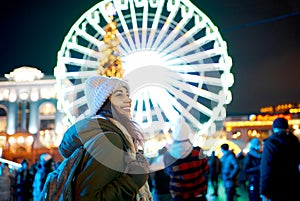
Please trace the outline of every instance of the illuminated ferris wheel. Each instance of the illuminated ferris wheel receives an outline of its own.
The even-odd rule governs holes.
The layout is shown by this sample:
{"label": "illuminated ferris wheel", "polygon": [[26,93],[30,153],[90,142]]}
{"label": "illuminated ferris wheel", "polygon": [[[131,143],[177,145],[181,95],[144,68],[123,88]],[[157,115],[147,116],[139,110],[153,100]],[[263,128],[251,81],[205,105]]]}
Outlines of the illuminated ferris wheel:
{"label": "illuminated ferris wheel", "polygon": [[216,121],[224,121],[226,114],[225,105],[231,102],[231,93],[229,89],[233,84],[233,76],[230,71],[233,62],[227,52],[227,47],[216,27],[207,16],[188,0],[105,0],[95,5],[81,16],[72,27],[66,36],[58,55],[57,66],[54,73],[57,80],[58,93],[58,103],[71,124],[80,116],[85,116],[87,108],[84,92],[84,82],[89,76],[96,75],[105,47],[103,40],[106,33],[104,27],[111,22],[110,14],[106,7],[110,3],[114,6],[116,13],[114,17],[117,28],[117,37],[120,43],[118,49],[122,59],[124,74],[123,79],[128,80],[131,89],[132,103],[132,113],[134,118],[146,132],[154,132],[160,129],[169,129],[172,122],[180,116],[184,116],[186,120],[198,135],[207,134],[216,130]]}

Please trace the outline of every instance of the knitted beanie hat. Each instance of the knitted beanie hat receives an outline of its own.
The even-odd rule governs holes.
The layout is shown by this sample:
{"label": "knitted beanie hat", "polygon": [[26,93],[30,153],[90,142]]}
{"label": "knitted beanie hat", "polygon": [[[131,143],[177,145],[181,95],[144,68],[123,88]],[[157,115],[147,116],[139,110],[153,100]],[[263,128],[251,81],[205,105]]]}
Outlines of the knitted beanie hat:
{"label": "knitted beanie hat", "polygon": [[88,109],[89,107],[90,115],[92,116],[96,115],[97,111],[101,108],[104,103],[115,90],[121,87],[125,87],[128,91],[129,93],[129,87],[128,83],[122,80],[115,77],[96,76],[92,76],[87,79],[85,83],[85,93],[87,101]]}
{"label": "knitted beanie hat", "polygon": [[281,118],[276,118],[273,122],[272,127],[275,128],[284,129],[288,129],[289,127],[287,119],[283,118],[279,117]]}
{"label": "knitted beanie hat", "polygon": [[190,140],[191,131],[189,126],[182,117],[178,119],[177,119],[174,130],[172,133],[172,136],[173,140],[179,141]]}

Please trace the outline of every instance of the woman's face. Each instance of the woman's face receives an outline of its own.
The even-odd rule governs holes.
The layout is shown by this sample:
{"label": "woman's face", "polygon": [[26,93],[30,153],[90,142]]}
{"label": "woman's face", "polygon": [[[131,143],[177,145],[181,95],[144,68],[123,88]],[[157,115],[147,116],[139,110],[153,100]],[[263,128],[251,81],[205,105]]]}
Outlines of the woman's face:
{"label": "woman's face", "polygon": [[131,99],[130,100],[129,95],[127,89],[125,87],[121,87],[117,89],[116,89],[114,93],[111,95],[109,99],[112,105],[120,111],[120,112],[125,114],[129,116],[127,117],[130,117]]}

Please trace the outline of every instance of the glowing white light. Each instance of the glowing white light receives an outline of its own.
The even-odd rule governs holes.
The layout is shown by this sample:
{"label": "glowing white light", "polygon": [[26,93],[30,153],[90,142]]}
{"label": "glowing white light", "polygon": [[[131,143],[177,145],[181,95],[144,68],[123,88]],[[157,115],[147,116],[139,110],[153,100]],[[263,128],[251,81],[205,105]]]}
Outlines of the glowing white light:
{"label": "glowing white light", "polygon": [[9,90],[7,89],[5,89],[2,94],[3,94],[3,98],[7,100],[9,97]]}
{"label": "glowing white light", "polygon": [[37,88],[33,88],[31,91],[30,96],[31,101],[37,101],[39,98],[39,92]]}
{"label": "glowing white light", "polygon": [[17,139],[17,143],[21,144],[25,142],[25,138],[23,136],[19,136]]}
{"label": "glowing white light", "polygon": [[35,126],[30,126],[28,130],[30,134],[31,133],[32,134],[36,134],[38,131],[37,127]]}
{"label": "glowing white light", "polygon": [[52,95],[52,91],[48,88],[43,88],[40,90],[41,98],[50,99]]}
{"label": "glowing white light", "polygon": [[14,144],[16,141],[14,137],[10,137],[8,140],[9,144]]}
{"label": "glowing white light", "polygon": [[34,140],[33,136],[27,136],[26,139],[26,144],[28,145],[32,145],[32,144]]}
{"label": "glowing white light", "polygon": [[19,98],[22,100],[27,100],[29,96],[27,92],[22,92],[20,93],[19,94]]}
{"label": "glowing white light", "polygon": [[129,73],[139,68],[149,66],[164,66],[165,64],[165,63],[159,54],[156,52],[145,50],[147,51],[140,51],[134,52],[125,56],[123,60],[124,61],[123,63],[124,69],[128,69],[123,73],[125,73],[124,76]]}
{"label": "glowing white light", "polygon": [[15,102],[17,99],[17,94],[15,90],[13,88],[10,92],[9,97],[9,101],[11,102]]}

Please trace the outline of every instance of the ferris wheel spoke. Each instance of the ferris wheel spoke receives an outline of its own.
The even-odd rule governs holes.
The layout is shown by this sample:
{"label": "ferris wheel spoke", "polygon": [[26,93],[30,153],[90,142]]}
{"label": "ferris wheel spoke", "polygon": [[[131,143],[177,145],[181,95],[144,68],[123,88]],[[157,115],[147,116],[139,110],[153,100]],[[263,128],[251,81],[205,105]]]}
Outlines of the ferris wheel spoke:
{"label": "ferris wheel spoke", "polygon": [[75,119],[74,115],[71,113],[71,109],[70,111],[67,106],[70,104],[68,102],[64,102],[63,104],[62,102],[62,108],[64,108],[64,111],[66,115],[69,119],[69,120],[73,122]]}
{"label": "ferris wheel spoke", "polygon": [[195,12],[191,9],[188,9],[188,12],[186,12],[185,6],[182,6],[181,9],[181,15],[184,17],[181,20],[171,32],[165,39],[159,47],[160,51],[164,50],[165,52],[166,47],[171,45],[176,41],[175,43],[179,42],[178,41],[178,39],[175,40],[176,36],[177,38],[180,33],[180,30],[191,20],[193,12]]}
{"label": "ferris wheel spoke", "polygon": [[118,32],[117,35],[117,37],[120,42],[120,46],[118,47],[120,50],[121,53],[122,51],[122,55],[126,55],[127,52],[131,52],[130,47],[129,48],[128,44],[121,34]]}
{"label": "ferris wheel spoke", "polygon": [[101,40],[101,42],[96,38],[95,38],[86,32],[78,28],[74,31],[76,31],[76,35],[80,36],[81,37],[91,43],[95,45],[99,48],[104,44]]}
{"label": "ferris wheel spoke", "polygon": [[175,65],[183,63],[183,61],[187,61],[193,63],[191,62],[196,62],[200,60],[209,59],[215,56],[220,55],[221,55],[223,51],[222,48],[215,48],[213,49],[207,50],[200,52],[199,52],[192,54],[182,56],[179,58],[169,59],[171,60],[166,61],[166,64],[169,65]]}
{"label": "ferris wheel spoke", "polygon": [[[184,84],[181,83],[175,80],[173,80],[169,82],[169,85],[173,87],[174,95],[181,100],[195,108],[202,112],[206,115],[208,116],[212,116],[212,110],[203,105],[198,102],[192,101],[194,100],[187,95],[183,93],[179,90],[178,90],[173,86],[178,87],[181,89],[183,88],[181,87],[186,87],[183,89],[189,92],[194,92],[195,89],[199,89],[195,87],[190,85]],[[202,90],[203,92],[206,90]]]}
{"label": "ferris wheel spoke", "polygon": [[[184,34],[178,39],[169,46],[165,47],[163,51],[163,53],[171,52],[173,54],[169,54],[170,56],[173,55],[181,55],[185,53],[186,52],[191,51],[190,48],[191,47],[187,45],[183,45],[187,42],[186,41],[192,38],[192,36],[199,32],[199,30],[203,29],[205,26],[205,22],[200,22],[202,23],[194,27]],[[195,43],[194,41],[193,43]],[[182,52],[181,50],[182,48]]]}
{"label": "ferris wheel spoke", "polygon": [[100,58],[101,53],[100,53],[96,51],[77,44],[72,42],[68,42],[66,47],[69,49],[71,49],[77,52],[82,54],[89,55],[89,56],[97,59],[99,56]]}
{"label": "ferris wheel spoke", "polygon": [[67,108],[65,108],[69,110],[73,108],[78,108],[83,105],[86,104],[86,98],[87,97],[83,96],[79,98],[75,98],[74,96],[75,99],[71,104],[67,105]]}
{"label": "ferris wheel spoke", "polygon": [[156,50],[158,46],[158,45],[162,43],[164,39],[164,37],[168,35],[168,32],[170,28],[170,25],[174,18],[180,8],[180,1],[174,1],[174,5],[172,2],[173,1],[168,1],[167,6],[168,11],[171,11],[166,20],[162,28],[154,42],[152,49]]}
{"label": "ferris wheel spoke", "polygon": [[[143,10],[142,27],[142,33],[141,44],[141,48],[145,49],[146,47],[147,41],[147,37],[148,21],[148,15],[149,9],[148,4],[146,0],[144,0],[141,2],[140,3],[141,8],[143,5]],[[138,5],[139,5],[138,1],[134,2]]]}
{"label": "ferris wheel spoke", "polygon": [[179,43],[177,46],[176,43],[174,43],[173,44],[174,47],[170,47],[170,51],[175,50],[170,56],[175,56],[175,57],[179,55],[186,55],[191,52],[196,50],[208,43],[215,40],[216,38],[215,34],[208,34],[210,35],[206,35],[201,38],[197,40],[192,43],[186,44],[186,45],[179,48],[178,47]]}
{"label": "ferris wheel spoke", "polygon": [[220,98],[220,96],[219,95],[203,89],[197,88],[199,87],[190,86],[189,90],[190,88],[189,92],[197,94],[199,96],[215,102],[218,102]]}
{"label": "ferris wheel spoke", "polygon": [[95,71],[77,71],[75,72],[68,72],[60,73],[59,77],[61,78],[59,79],[65,78],[63,79],[68,78],[76,78],[78,79],[87,78],[93,75],[95,75]]}
{"label": "ferris wheel spoke", "polygon": [[179,73],[182,72],[203,72],[210,71],[208,72],[215,71],[223,71],[227,69],[227,64],[223,63],[206,63],[204,64],[200,64],[188,65],[184,64],[180,65],[174,65],[168,66],[168,68],[175,71]]}
{"label": "ferris wheel spoke", "polygon": [[68,64],[78,66],[88,66],[92,68],[97,69],[99,65],[99,62],[97,61],[86,60],[82,59],[72,58],[64,57],[60,57],[59,59],[66,64]]}
{"label": "ferris wheel spoke", "polygon": [[148,93],[147,91],[143,93],[144,95],[145,109],[145,113],[147,121],[148,122],[151,124],[152,123],[151,110],[150,104],[150,100],[149,91]]}
{"label": "ferris wheel spoke", "polygon": [[[122,12],[121,7],[122,7],[120,2],[115,0],[114,1],[115,6],[116,4],[115,8],[118,14],[118,16],[124,30],[125,35],[131,49],[134,50],[136,49],[134,43],[134,42],[131,36],[125,19]],[[125,6],[125,3],[124,4]]]}
{"label": "ferris wheel spoke", "polygon": [[[175,95],[174,97],[168,96],[170,97],[167,97],[169,102],[172,104],[174,108],[177,108],[175,109],[181,113],[179,114],[185,117],[194,125],[200,129],[202,128],[202,124],[187,110],[177,101]],[[175,119],[179,117],[178,116],[174,116]],[[166,86],[167,88],[169,87],[167,86]],[[170,91],[171,89],[169,91],[171,92],[173,91]]]}
{"label": "ferris wheel spoke", "polygon": [[[182,44],[180,44],[181,41],[179,40],[174,43],[170,46],[168,50],[173,53],[166,55],[166,60],[171,60],[175,58],[178,58],[178,56],[186,55],[191,52],[196,50],[203,46],[209,42],[214,41],[216,38],[215,34],[210,34],[203,37],[192,43],[190,43],[184,46],[178,47]],[[176,51],[171,51],[174,50]]]}
{"label": "ferris wheel spoke", "polygon": [[140,49],[140,44],[139,31],[137,23],[135,8],[133,1],[134,0],[130,0],[130,5],[131,17],[133,29],[134,39],[135,43],[134,41],[135,48],[133,49]]}
{"label": "ferris wheel spoke", "polygon": [[159,122],[164,122],[164,117],[163,119],[162,112],[163,112],[161,108],[160,108],[158,104],[158,107],[154,107],[154,113],[157,118]]}
{"label": "ferris wheel spoke", "polygon": [[217,102],[220,98],[220,96],[219,95],[209,91],[202,89],[198,87],[193,86],[183,82],[179,82],[179,81],[172,79],[174,80],[170,80],[168,83],[175,87],[179,88],[180,89],[184,89],[184,90],[193,94],[195,94],[199,96],[215,102]]}
{"label": "ferris wheel spoke", "polygon": [[66,95],[73,94],[75,94],[79,92],[84,90],[85,86],[85,84],[81,83],[83,84],[74,85],[67,88],[65,88],[60,92]]}
{"label": "ferris wheel spoke", "polygon": [[155,95],[153,97],[153,93],[150,94],[152,95],[150,95],[153,107],[153,109],[152,109],[150,114],[151,118],[152,119],[155,115],[157,119],[156,121],[164,121],[162,114],[162,109],[160,107],[160,103],[159,105],[160,99],[160,98]]}
{"label": "ferris wheel spoke", "polygon": [[174,118],[178,116],[178,114],[174,109],[173,107],[168,100],[171,98],[170,94],[165,91],[167,90],[163,89],[159,89],[161,90],[157,90],[158,93],[160,97],[164,97],[165,98],[160,98],[158,103],[159,105],[163,110],[166,116],[169,120],[174,120]]}
{"label": "ferris wheel spoke", "polygon": [[106,34],[105,30],[101,27],[99,26],[96,20],[91,17],[93,16],[88,16],[87,18],[87,22],[96,30],[94,31],[98,31],[96,32],[103,36]]}
{"label": "ferris wheel spoke", "polygon": [[198,83],[200,79],[201,81],[201,83],[209,85],[217,86],[221,87],[223,85],[222,81],[218,78],[212,77],[203,76],[188,74],[181,74],[181,78],[182,77],[184,81],[189,82]]}
{"label": "ferris wheel spoke", "polygon": [[143,109],[143,98],[142,94],[139,94],[138,98],[136,100],[136,114],[135,118],[138,123],[143,123],[144,114]]}
{"label": "ferris wheel spoke", "polygon": [[148,40],[146,47],[146,49],[150,49],[154,41],[155,34],[157,29],[158,29],[159,20],[162,12],[165,0],[160,0],[155,3],[152,1],[149,2],[151,7],[153,8],[157,8],[155,14],[155,15],[151,28]]}

